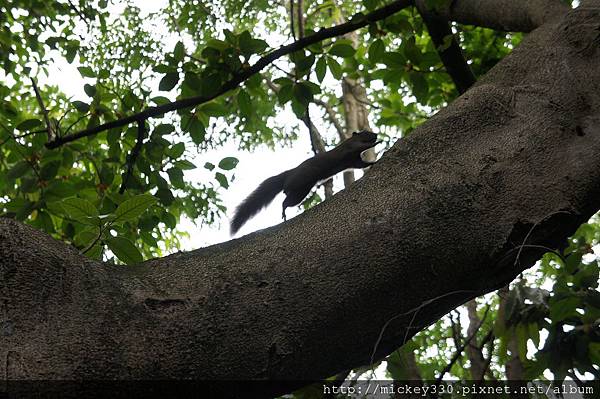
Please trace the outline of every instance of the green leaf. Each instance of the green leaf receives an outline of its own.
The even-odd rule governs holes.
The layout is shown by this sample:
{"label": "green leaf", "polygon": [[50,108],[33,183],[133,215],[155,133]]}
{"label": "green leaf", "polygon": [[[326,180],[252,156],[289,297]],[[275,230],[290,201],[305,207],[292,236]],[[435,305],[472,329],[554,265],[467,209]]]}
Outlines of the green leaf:
{"label": "green leaf", "polygon": [[313,101],[313,94],[310,86],[307,85],[302,82],[294,86],[293,93],[295,99],[301,104],[305,107],[311,102]]}
{"label": "green leaf", "polygon": [[129,265],[138,263],[142,262],[143,258],[142,254],[140,252],[130,240],[124,237],[112,237],[108,239],[107,238],[106,242],[109,248],[115,255],[118,259]]}
{"label": "green leaf", "polygon": [[240,90],[237,96],[237,100],[240,111],[242,115],[248,118],[249,118],[253,115],[253,111],[251,99],[247,92],[244,89]]}
{"label": "green leaf", "polygon": [[216,172],[215,174],[215,178],[220,184],[223,188],[227,189],[229,186],[227,179],[225,175],[219,172]]}
{"label": "green leaf", "polygon": [[114,213],[112,217],[113,222],[122,222],[135,219],[142,215],[148,208],[156,202],[156,198],[149,194],[142,194],[131,198],[121,203],[117,208]]}
{"label": "green leaf", "polygon": [[338,56],[343,58],[347,58],[351,57],[355,54],[356,50],[352,46],[349,41],[343,40],[337,40],[331,47],[328,52],[328,54]]}
{"label": "green leaf", "polygon": [[169,91],[173,89],[177,84],[179,80],[179,74],[176,72],[170,72],[166,74],[165,74],[161,80],[159,84],[159,90],[162,91]]}
{"label": "green leaf", "polygon": [[29,171],[31,167],[28,162],[24,161],[20,161],[11,167],[7,174],[7,178],[14,179],[19,178],[23,176]]}
{"label": "green leaf", "polygon": [[281,105],[285,104],[286,103],[292,99],[293,95],[293,85],[285,85],[280,87],[279,91],[277,93],[278,100]]}
{"label": "green leaf", "polygon": [[47,181],[55,177],[63,161],[59,160],[55,160],[46,163],[43,165],[39,173],[40,173],[40,178],[43,180]]}
{"label": "green leaf", "polygon": [[330,57],[327,58],[327,63],[329,67],[329,69],[335,79],[339,79],[338,80],[342,78],[343,71],[341,66],[334,58]]}
{"label": "green leaf", "polygon": [[22,121],[16,127],[18,130],[23,131],[29,131],[37,127],[42,125],[42,123],[40,120],[33,118]]}
{"label": "green leaf", "polygon": [[178,158],[184,153],[185,149],[185,143],[181,142],[175,144],[169,148],[167,152],[170,157],[173,158]]}
{"label": "green leaf", "polygon": [[187,160],[179,160],[174,163],[174,165],[183,170],[191,170],[196,168],[196,166],[191,162]]}
{"label": "green leaf", "polygon": [[173,53],[174,58],[178,61],[182,61],[184,57],[185,53],[185,49],[183,44],[180,40],[175,46]]}
{"label": "green leaf", "polygon": [[369,60],[374,63],[381,62],[382,58],[385,53],[385,46],[382,40],[380,39],[376,39],[370,46],[368,52]]}
{"label": "green leaf", "polygon": [[167,97],[161,96],[157,96],[155,97],[154,97],[150,100],[153,102],[158,106],[160,106],[171,102]]}
{"label": "green leaf", "polygon": [[176,167],[174,167],[167,170],[167,173],[169,177],[171,183],[174,187],[183,189],[185,186],[184,179],[184,175],[182,170]]}
{"label": "green leaf", "polygon": [[89,84],[85,84],[84,87],[84,92],[90,97],[94,97],[96,93],[96,87]]}
{"label": "green leaf", "polygon": [[422,73],[414,72],[410,74],[410,80],[412,88],[413,95],[416,97],[419,102],[426,103],[427,101],[427,97],[429,89],[427,81],[424,77]]}
{"label": "green leaf", "polygon": [[572,316],[577,316],[577,312],[576,309],[579,304],[579,298],[575,297],[568,297],[551,303],[550,312],[550,317],[553,322],[558,322],[566,319]]}
{"label": "green leaf", "polygon": [[237,165],[239,161],[237,158],[233,157],[225,157],[219,162],[218,167],[223,170],[230,170],[234,169]]}
{"label": "green leaf", "polygon": [[324,57],[320,57],[317,62],[315,66],[315,71],[317,78],[319,82],[322,82],[326,74],[327,67],[326,58]]}
{"label": "green leaf", "polygon": [[204,168],[210,171],[212,171],[215,167],[215,165],[209,162],[206,162],[204,166]]}
{"label": "green leaf", "polygon": [[84,224],[94,225],[97,224],[98,211],[94,205],[87,200],[75,197],[71,197],[61,201],[61,205],[64,212],[67,217],[75,220]]}
{"label": "green leaf", "polygon": [[76,110],[77,108],[77,110],[82,113],[86,113],[89,111],[90,107],[91,106],[86,103],[81,101],[75,100],[77,101],[73,101],[72,104]]}
{"label": "green leaf", "polygon": [[414,36],[412,36],[407,40],[405,41],[404,46],[404,54],[406,58],[416,65],[420,63],[422,56],[421,51],[417,45],[416,45]]}
{"label": "green leaf", "polygon": [[154,129],[153,133],[157,135],[161,136],[172,133],[175,131],[175,127],[173,125],[169,124],[158,124]]}
{"label": "green leaf", "polygon": [[384,52],[381,56],[380,61],[390,68],[401,69],[405,67],[407,63],[406,59],[401,53],[397,52]]}
{"label": "green leaf", "polygon": [[82,66],[83,67],[78,67],[79,73],[80,71],[81,76],[91,78],[95,78],[96,76],[92,69],[90,67]]}

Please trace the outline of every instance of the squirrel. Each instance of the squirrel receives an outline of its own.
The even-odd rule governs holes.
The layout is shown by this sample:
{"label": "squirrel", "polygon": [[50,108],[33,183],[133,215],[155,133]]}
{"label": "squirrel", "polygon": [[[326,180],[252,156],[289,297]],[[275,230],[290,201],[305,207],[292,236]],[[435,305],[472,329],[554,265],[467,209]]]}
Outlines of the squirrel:
{"label": "squirrel", "polygon": [[230,228],[232,236],[252,217],[271,202],[279,192],[283,191],[286,196],[282,205],[282,218],[286,221],[286,208],[299,204],[316,184],[329,178],[342,171],[352,168],[363,168],[371,166],[376,162],[366,162],[361,158],[361,154],[381,142],[377,140],[377,134],[366,130],[355,132],[347,139],[331,150],[314,156],[306,160],[296,167],[269,178],[264,181],[238,206],[231,221]]}

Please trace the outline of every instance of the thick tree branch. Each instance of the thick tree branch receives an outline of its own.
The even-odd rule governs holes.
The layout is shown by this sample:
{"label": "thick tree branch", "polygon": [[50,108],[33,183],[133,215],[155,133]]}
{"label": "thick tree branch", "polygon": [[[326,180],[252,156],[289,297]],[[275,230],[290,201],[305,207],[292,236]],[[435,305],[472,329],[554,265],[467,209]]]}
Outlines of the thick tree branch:
{"label": "thick tree branch", "polygon": [[440,15],[448,20],[464,24],[485,27],[497,30],[519,32],[530,32],[545,23],[562,16],[569,11],[569,7],[558,0],[529,0],[525,1],[511,0],[451,0],[445,9],[440,10]]}
{"label": "thick tree branch", "polygon": [[416,5],[428,30],[430,36],[445,67],[447,72],[454,82],[459,93],[463,93],[476,82],[476,78],[467,62],[447,20],[426,7],[425,0],[416,0]]}
{"label": "thick tree branch", "polygon": [[260,71],[275,60],[290,53],[303,49],[315,43],[351,32],[383,19],[411,5],[413,0],[397,0],[366,15],[358,14],[345,23],[321,30],[314,34],[300,39],[291,44],[285,45],[260,58],[256,63],[234,75],[230,80],[223,84],[217,92],[211,95],[201,95],[182,99],[159,106],[149,107],[142,111],[124,118],[102,124],[67,136],[59,137],[52,141],[47,143],[46,147],[52,149],[81,138],[91,136],[103,131],[128,125],[139,120],[157,117],[172,111],[192,107],[212,100],[237,87],[243,82]]}
{"label": "thick tree branch", "polygon": [[143,145],[143,142],[146,136],[145,120],[139,120],[138,122],[137,135],[136,142],[130,153],[127,157],[126,166],[126,171],[123,175],[122,183],[118,193],[122,194],[125,192],[128,183],[133,174],[133,169],[135,164]]}
{"label": "thick tree branch", "polygon": [[41,111],[39,112],[43,115],[46,127],[47,134],[48,138],[48,142],[51,142],[56,136],[50,120],[48,111],[44,104],[41,94],[37,85],[34,78],[31,77],[32,84],[36,97],[38,103]]}
{"label": "thick tree branch", "polygon": [[[598,209],[600,194],[600,56],[597,45],[600,0],[592,7],[575,9],[562,19],[528,34],[519,47],[487,73],[470,90],[394,146],[359,181],[327,201],[282,224],[219,245],[152,260],[136,266],[120,267],[83,258],[73,248],[15,220],[0,219],[0,301],[3,332],[0,336],[0,373],[6,379],[224,379],[315,380],[369,362],[377,341],[376,359],[394,351],[405,339],[479,293],[497,290],[538,259],[544,250],[533,246],[556,248]],[[520,244],[528,236],[518,262],[514,262]],[[286,392],[281,389],[267,392],[273,396]]]}

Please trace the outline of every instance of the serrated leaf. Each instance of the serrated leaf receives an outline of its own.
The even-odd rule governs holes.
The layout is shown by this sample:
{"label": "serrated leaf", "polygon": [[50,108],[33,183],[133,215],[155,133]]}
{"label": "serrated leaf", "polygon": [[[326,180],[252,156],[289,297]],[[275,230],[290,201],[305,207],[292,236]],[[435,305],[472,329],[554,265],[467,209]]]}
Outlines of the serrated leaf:
{"label": "serrated leaf", "polygon": [[135,219],[142,215],[148,208],[156,202],[156,198],[149,194],[142,194],[131,198],[121,203],[117,208],[114,213],[112,217],[113,222],[122,222]]}
{"label": "serrated leaf", "polygon": [[177,84],[179,80],[179,74],[176,72],[170,72],[166,74],[165,74],[161,80],[159,84],[159,90],[162,91],[169,91],[173,89]]}
{"label": "serrated leaf", "polygon": [[124,237],[112,237],[105,240],[109,248],[115,255],[118,259],[129,265],[138,263],[142,262],[143,258],[140,252],[130,240]]}
{"label": "serrated leaf", "polygon": [[225,157],[219,162],[218,167],[223,170],[230,170],[234,169],[237,165],[239,161],[237,158],[233,157]]}

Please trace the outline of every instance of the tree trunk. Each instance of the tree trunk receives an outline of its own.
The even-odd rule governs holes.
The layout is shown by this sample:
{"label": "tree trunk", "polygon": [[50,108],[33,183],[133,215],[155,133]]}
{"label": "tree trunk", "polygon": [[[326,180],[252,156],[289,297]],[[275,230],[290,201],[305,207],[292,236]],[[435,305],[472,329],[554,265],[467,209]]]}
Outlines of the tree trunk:
{"label": "tree trunk", "polygon": [[60,379],[84,378],[317,379],[378,359],[401,345],[406,339],[465,301],[503,286],[540,256],[540,249],[521,243],[557,247],[598,209],[600,190],[600,1],[595,0],[570,12],[560,21],[540,27],[466,93],[408,137],[397,142],[367,174],[348,189],[286,223],[229,242],[149,261],[135,267],[113,266],[86,259],[70,247],[20,223],[6,219],[0,221],[0,372],[5,378]]}

